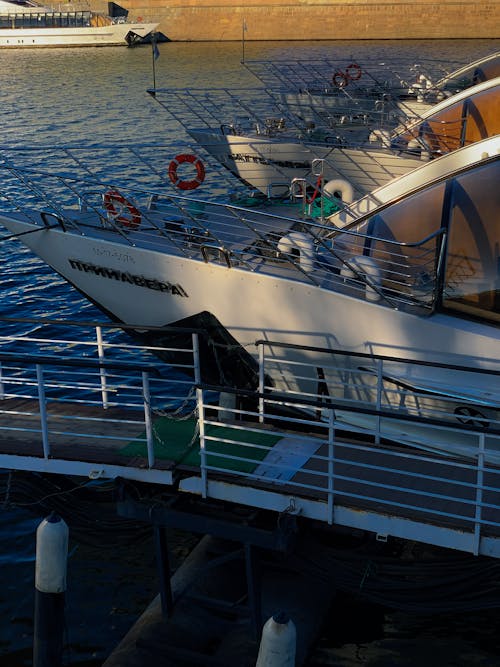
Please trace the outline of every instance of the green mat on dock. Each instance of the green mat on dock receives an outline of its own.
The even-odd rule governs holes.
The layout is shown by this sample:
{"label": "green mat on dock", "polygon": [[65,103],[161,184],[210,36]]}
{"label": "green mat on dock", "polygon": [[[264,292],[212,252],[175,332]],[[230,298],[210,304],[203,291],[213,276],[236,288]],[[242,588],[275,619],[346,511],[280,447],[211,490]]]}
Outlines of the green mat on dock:
{"label": "green mat on dock", "polygon": [[[206,440],[207,463],[211,466],[244,473],[250,473],[263,460],[280,437],[264,432],[256,432],[245,430],[240,430],[226,426],[207,425],[205,435],[236,442],[228,443],[217,440]],[[153,422],[155,456],[159,459],[167,459],[187,466],[200,467],[199,442],[198,434],[193,441],[196,425],[196,419],[188,419],[183,421],[173,420],[166,417],[160,417]],[[147,457],[146,443],[138,439],[130,443],[119,451],[120,455],[131,457]],[[139,437],[145,439],[145,432]],[[260,447],[251,447],[247,445],[257,445]],[[249,461],[236,460],[245,458]]]}

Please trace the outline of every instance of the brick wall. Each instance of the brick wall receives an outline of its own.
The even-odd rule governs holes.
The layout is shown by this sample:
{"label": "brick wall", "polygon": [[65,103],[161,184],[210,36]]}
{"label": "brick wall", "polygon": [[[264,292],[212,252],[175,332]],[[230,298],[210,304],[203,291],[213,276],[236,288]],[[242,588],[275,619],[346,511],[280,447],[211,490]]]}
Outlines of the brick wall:
{"label": "brick wall", "polygon": [[388,2],[376,2],[372,0],[358,0],[330,2],[319,0],[245,0],[243,5],[230,0],[134,0],[123,0],[123,5],[128,8],[130,19],[141,17],[144,21],[160,20],[160,31],[173,41],[228,41],[241,39],[243,20],[247,24],[246,40],[335,39],[397,39],[500,38],[500,0],[487,2],[433,1],[428,0]]}

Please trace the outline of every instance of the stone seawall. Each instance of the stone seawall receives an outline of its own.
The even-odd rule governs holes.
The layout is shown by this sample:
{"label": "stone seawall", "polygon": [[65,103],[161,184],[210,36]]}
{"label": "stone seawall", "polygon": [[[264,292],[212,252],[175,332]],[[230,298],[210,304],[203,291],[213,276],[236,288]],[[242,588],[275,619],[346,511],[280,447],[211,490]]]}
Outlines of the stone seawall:
{"label": "stone seawall", "polygon": [[421,0],[414,1],[382,2],[354,0],[347,2],[326,2],[319,0],[246,0],[244,5],[228,0],[162,0],[123,0],[131,19],[139,17],[145,21],[160,20],[160,31],[172,41],[225,41],[242,40],[242,26],[246,23],[245,40],[388,39],[433,39],[500,38],[500,1],[476,2]]}

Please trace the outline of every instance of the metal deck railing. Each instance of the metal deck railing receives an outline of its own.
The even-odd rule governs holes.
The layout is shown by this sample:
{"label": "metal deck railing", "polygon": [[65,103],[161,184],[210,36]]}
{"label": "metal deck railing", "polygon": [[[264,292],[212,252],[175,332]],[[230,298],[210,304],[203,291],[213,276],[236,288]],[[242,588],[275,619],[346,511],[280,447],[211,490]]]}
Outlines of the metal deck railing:
{"label": "metal deck railing", "polygon": [[[274,89],[284,87],[290,90],[301,91],[330,91],[338,88],[340,82],[353,97],[369,93],[380,95],[394,95],[406,93],[408,97],[418,95],[435,103],[444,81],[455,71],[468,64],[457,59],[445,62],[427,58],[412,59],[401,57],[392,57],[376,61],[368,61],[357,58],[341,59],[325,57],[320,59],[303,59],[299,60],[283,59],[270,61],[262,60],[245,60],[244,65],[263,85]],[[458,89],[471,84],[471,78],[464,77],[460,81],[453,80],[454,87]]]}
{"label": "metal deck railing", "polygon": [[[169,166],[176,155],[192,151],[192,141],[189,136],[177,133],[176,138],[165,144],[154,143],[128,144],[109,143],[94,145],[60,145],[53,147],[35,145],[19,147],[5,145],[1,146],[0,168],[15,171],[21,176],[28,170],[34,173],[57,175],[62,178],[86,181],[90,183],[106,183],[115,187],[146,189],[172,194],[178,191],[169,177]],[[217,198],[231,190],[243,190],[243,186],[234,178],[221,169],[220,164],[209,156],[205,156],[205,177],[202,189],[204,196],[210,199]],[[9,195],[8,187],[2,194]],[[50,162],[50,173],[46,168]]]}
{"label": "metal deck railing", "polygon": [[2,198],[2,210],[16,212],[40,227],[60,227],[69,233],[112,240],[123,245],[123,258],[127,261],[127,248],[139,244],[142,248],[309,283],[382,303],[390,307],[428,310],[433,308],[443,236],[443,229],[412,243],[372,237],[371,242],[377,250],[375,259],[361,257],[363,244],[369,236],[335,228],[321,215],[341,208],[325,203],[319,206],[307,202],[304,183],[293,196],[270,203],[261,200],[243,199],[227,205],[205,200],[195,200],[123,186],[117,191],[137,210],[140,225],[133,229],[117,224],[104,203],[110,186],[90,179],[84,181],[42,172],[0,166],[0,172],[5,188]]}
{"label": "metal deck railing", "polygon": [[398,107],[393,102],[375,98],[354,98],[341,88],[332,105],[315,104],[316,98],[306,93],[300,100],[286,88],[245,88],[241,87],[204,89],[155,89],[155,99],[169,116],[173,118],[188,132],[194,128],[220,128],[227,133],[243,134],[256,131],[258,135],[303,139],[311,142],[325,140],[325,127],[331,143],[342,142],[342,138],[335,135],[335,130],[345,133],[344,142],[349,140],[349,130],[360,130],[358,142],[367,139],[372,129],[384,127],[394,128],[398,122],[403,122],[408,114]]}

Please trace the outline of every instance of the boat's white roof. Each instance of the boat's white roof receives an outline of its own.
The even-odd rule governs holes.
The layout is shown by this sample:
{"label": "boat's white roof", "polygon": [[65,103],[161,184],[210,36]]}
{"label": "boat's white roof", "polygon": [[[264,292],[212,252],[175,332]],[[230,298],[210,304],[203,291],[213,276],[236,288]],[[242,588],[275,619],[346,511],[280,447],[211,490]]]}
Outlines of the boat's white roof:
{"label": "boat's white roof", "polygon": [[18,4],[4,0],[0,0],[0,14],[13,13],[18,14],[27,13],[31,13],[37,11],[46,12],[50,12],[55,11],[48,7],[34,3],[25,4],[27,5]]}
{"label": "boat's white roof", "polygon": [[447,82],[474,72],[478,68],[492,61],[500,58],[500,51],[497,51],[486,56],[482,57],[455,70],[437,82],[436,87],[445,86]]}
{"label": "boat's white roof", "polygon": [[408,194],[432,182],[446,177],[454,172],[494,155],[500,154],[500,135],[496,135],[456,150],[423,164],[410,172],[392,180],[388,183],[376,189],[371,193],[355,202],[347,209],[336,214],[329,219],[340,228],[351,223],[382,205]]}
{"label": "boat's white roof", "polygon": [[497,89],[500,87],[500,77],[496,77],[485,81],[464,89],[456,93],[436,104],[429,107],[429,109],[420,113],[418,118],[413,124],[406,127],[407,130],[422,123],[423,120],[429,119],[450,107],[462,101],[469,99],[474,99],[474,97],[486,91]]}

